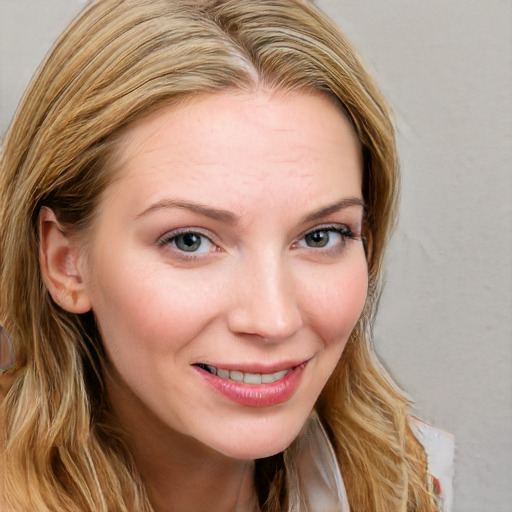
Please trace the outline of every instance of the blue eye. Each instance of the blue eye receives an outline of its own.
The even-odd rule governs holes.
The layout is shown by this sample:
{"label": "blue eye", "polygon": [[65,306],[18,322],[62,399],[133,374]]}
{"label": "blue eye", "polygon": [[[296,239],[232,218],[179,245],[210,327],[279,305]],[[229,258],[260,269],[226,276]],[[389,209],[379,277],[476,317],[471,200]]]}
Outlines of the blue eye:
{"label": "blue eye", "polygon": [[186,232],[172,233],[164,237],[161,241],[161,245],[169,244],[174,248],[181,252],[199,254],[206,253],[212,250],[213,243],[206,236],[196,232],[190,231],[184,231]]}

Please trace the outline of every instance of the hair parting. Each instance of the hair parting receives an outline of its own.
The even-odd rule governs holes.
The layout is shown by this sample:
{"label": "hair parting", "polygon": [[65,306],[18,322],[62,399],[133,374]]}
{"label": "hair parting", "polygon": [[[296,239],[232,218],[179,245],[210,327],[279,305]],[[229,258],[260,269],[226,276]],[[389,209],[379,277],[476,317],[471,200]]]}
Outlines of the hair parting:
{"label": "hair parting", "polygon": [[[0,320],[15,340],[18,369],[11,375],[0,375],[0,494],[8,510],[50,512],[153,512],[150,500],[104,392],[105,375],[109,370],[92,314],[69,314],[53,302],[42,281],[38,258],[37,218],[42,207],[52,208],[62,225],[77,233],[85,233],[94,221],[96,207],[105,188],[115,179],[116,145],[128,126],[164,106],[181,102],[194,95],[230,90],[298,90],[327,95],[341,108],[355,128],[363,151],[363,194],[366,205],[364,237],[369,269],[369,292],[364,311],[333,374],[317,402],[317,411],[335,447],[353,512],[433,512],[437,509],[426,465],[425,453],[409,426],[409,403],[375,357],[371,343],[371,328],[381,292],[383,253],[395,224],[399,192],[399,171],[391,113],[350,43],[314,4],[306,0],[101,0],[90,2],[60,37],[28,87],[8,133],[0,159]],[[255,478],[261,510],[267,512],[286,510],[286,480],[282,454],[256,462]]]}

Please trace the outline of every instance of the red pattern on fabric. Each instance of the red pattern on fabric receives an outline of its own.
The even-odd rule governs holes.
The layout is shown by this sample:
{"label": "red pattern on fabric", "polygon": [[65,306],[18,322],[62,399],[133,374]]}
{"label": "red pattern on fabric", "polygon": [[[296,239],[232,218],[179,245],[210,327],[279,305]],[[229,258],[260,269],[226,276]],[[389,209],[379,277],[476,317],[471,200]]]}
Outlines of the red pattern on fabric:
{"label": "red pattern on fabric", "polygon": [[433,484],[434,494],[435,492],[436,496],[440,496],[441,494],[441,487],[440,483],[438,479],[434,477],[432,477],[433,479]]}

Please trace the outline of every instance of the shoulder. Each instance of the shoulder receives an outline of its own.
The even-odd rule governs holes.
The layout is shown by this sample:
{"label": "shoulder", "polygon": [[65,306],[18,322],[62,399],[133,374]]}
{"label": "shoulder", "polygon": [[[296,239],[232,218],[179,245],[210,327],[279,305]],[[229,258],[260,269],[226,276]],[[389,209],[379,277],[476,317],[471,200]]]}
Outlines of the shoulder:
{"label": "shoulder", "polygon": [[442,512],[451,512],[453,504],[453,484],[454,466],[455,440],[453,435],[449,433],[434,427],[416,418],[411,418],[411,427],[415,435],[426,451],[429,471],[434,478],[442,499]]}

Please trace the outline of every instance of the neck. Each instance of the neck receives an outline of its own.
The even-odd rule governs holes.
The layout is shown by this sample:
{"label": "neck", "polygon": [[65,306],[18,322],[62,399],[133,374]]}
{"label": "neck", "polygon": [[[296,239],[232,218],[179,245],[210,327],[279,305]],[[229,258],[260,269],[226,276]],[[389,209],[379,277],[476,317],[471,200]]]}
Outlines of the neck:
{"label": "neck", "polygon": [[224,461],[205,461],[203,457],[188,457],[187,461],[172,462],[159,458],[151,460],[137,461],[143,477],[146,482],[150,498],[156,512],[195,512],[199,510],[207,510],[211,512],[234,512],[238,510],[247,510],[244,504],[250,504],[253,494],[253,464],[246,462],[234,461],[229,464]]}
{"label": "neck", "polygon": [[237,510],[251,510],[255,494],[253,481],[254,471],[253,461],[240,460],[225,456],[195,439],[171,429],[157,418],[124,386],[110,381],[108,385],[115,411],[122,425],[127,432],[127,441],[134,457],[137,467],[146,487],[155,512],[196,512],[201,509],[211,512],[233,512]]}

